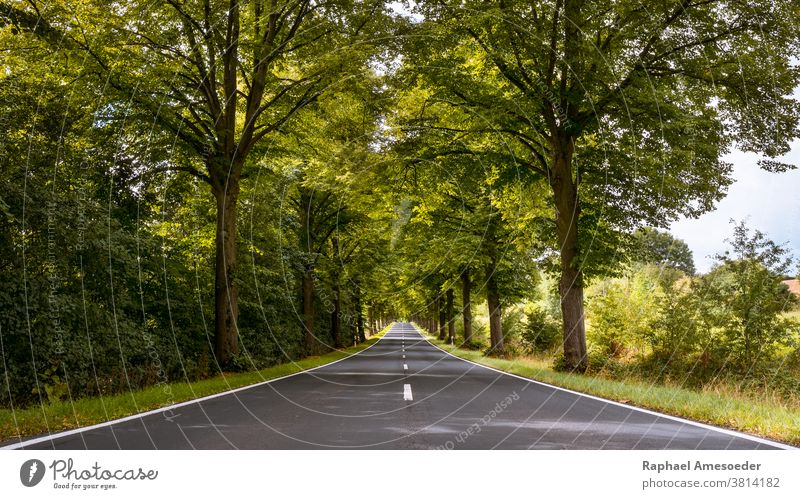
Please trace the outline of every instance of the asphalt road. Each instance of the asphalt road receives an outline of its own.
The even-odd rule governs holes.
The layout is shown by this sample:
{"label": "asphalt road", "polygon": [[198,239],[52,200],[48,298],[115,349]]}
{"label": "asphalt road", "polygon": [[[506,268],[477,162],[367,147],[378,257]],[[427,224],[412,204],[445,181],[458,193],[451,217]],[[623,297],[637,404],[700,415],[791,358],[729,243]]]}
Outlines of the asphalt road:
{"label": "asphalt road", "polygon": [[777,444],[563,390],[485,368],[454,357],[431,345],[409,324],[397,324],[376,344],[357,355],[316,369],[249,388],[100,426],[30,440],[17,447],[41,449],[230,449],[365,448],[415,449],[760,449],[779,448]]}

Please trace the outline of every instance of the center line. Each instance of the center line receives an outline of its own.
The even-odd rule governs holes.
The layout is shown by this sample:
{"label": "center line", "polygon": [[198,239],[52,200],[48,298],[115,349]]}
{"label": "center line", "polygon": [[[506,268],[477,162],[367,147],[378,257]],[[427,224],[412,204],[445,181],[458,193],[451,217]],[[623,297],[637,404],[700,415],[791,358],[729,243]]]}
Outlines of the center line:
{"label": "center line", "polygon": [[402,357],[404,360],[406,358],[405,354],[403,354]]}
{"label": "center line", "polygon": [[413,400],[411,388],[411,384],[404,384],[404,391],[403,395],[404,399],[409,401]]}
{"label": "center line", "polygon": [[405,364],[403,365],[404,369],[404,370],[408,370],[408,368],[407,364]]}

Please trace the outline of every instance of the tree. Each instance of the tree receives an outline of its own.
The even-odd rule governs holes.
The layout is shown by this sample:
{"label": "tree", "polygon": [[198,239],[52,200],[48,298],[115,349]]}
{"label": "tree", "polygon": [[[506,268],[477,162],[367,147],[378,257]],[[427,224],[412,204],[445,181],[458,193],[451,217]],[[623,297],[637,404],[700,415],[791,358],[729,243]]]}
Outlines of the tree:
{"label": "tree", "polygon": [[297,211],[297,215],[300,222],[298,226],[301,255],[302,290],[301,295],[303,332],[305,350],[307,354],[314,354],[317,349],[317,339],[314,333],[315,299],[315,282],[317,278],[316,268],[318,259],[336,231],[340,213],[337,207],[337,198],[330,192],[311,190],[308,185],[298,185],[298,196],[293,202]]}
{"label": "tree", "polygon": [[633,233],[633,251],[632,258],[642,263],[648,263],[678,269],[691,276],[695,274],[695,269],[692,252],[684,241],[676,238],[668,232],[649,227],[645,227]]}
{"label": "tree", "polygon": [[613,259],[614,240],[641,224],[664,228],[679,215],[692,217],[710,209],[730,182],[730,167],[719,159],[735,139],[739,148],[767,156],[760,166],[777,172],[791,167],[773,159],[786,152],[798,132],[798,102],[791,96],[800,79],[791,61],[798,56],[797,32],[793,24],[793,2],[685,0],[645,6],[632,2],[558,0],[548,5],[519,0],[488,2],[461,1],[421,2],[417,10],[425,17],[408,42],[415,54],[410,63],[426,62],[412,67],[431,87],[436,99],[477,117],[459,131],[464,134],[503,134],[516,163],[539,175],[549,188],[555,231],[551,247],[558,249],[565,360],[568,368],[582,370],[587,366],[583,298],[584,280]]}
{"label": "tree", "polygon": [[775,354],[776,346],[786,345],[797,330],[797,323],[782,317],[782,313],[798,302],[782,282],[782,276],[792,269],[794,263],[787,249],[768,239],[765,234],[757,230],[751,233],[743,221],[734,225],[733,237],[728,241],[731,249],[715,256],[718,263],[701,281],[697,292],[706,299],[712,301],[706,309],[724,332],[725,340],[722,346],[732,362],[748,371],[764,360],[768,360]]}
{"label": "tree", "polygon": [[501,137],[461,132],[475,117],[436,99],[429,87],[417,85],[417,71],[413,67],[397,73],[394,81],[397,86],[410,86],[401,92],[391,124],[395,140],[392,149],[404,178],[411,178],[409,190],[417,201],[409,227],[419,232],[406,231],[407,239],[420,246],[408,259],[414,270],[441,273],[444,293],[461,279],[466,344],[472,343],[471,320],[471,300],[474,283],[477,291],[485,292],[489,316],[489,351],[497,355],[504,354],[503,304],[511,302],[525,292],[532,274],[517,263],[528,258],[544,225],[542,196],[521,196],[523,189],[529,194],[543,191],[536,185],[530,185],[531,175],[516,165]]}
{"label": "tree", "polygon": [[34,1],[22,8],[2,3],[3,24],[13,24],[57,45],[86,56],[90,64],[82,76],[99,78],[113,90],[109,108],[129,120],[153,125],[173,135],[180,148],[187,153],[185,163],[171,163],[155,168],[142,164],[142,174],[163,170],[188,173],[207,183],[216,202],[215,283],[215,354],[220,365],[225,366],[238,351],[238,290],[234,277],[237,265],[237,217],[241,182],[249,157],[257,143],[282,129],[300,109],[315,101],[327,88],[362,72],[370,45],[357,43],[368,35],[367,30],[379,16],[377,4],[356,6],[347,0],[314,1],[258,0],[249,3],[200,1],[184,2],[169,0],[159,5],[118,4],[111,10],[102,0],[77,7],[69,1],[53,6]]}

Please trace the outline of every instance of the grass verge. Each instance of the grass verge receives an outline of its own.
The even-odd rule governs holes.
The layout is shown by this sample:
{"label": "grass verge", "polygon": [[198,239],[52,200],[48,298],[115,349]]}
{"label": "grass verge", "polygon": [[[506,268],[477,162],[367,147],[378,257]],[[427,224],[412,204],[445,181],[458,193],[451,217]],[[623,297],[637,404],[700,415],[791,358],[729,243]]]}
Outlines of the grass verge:
{"label": "grass verge", "polygon": [[800,447],[800,408],[773,400],[756,400],[743,394],[738,394],[720,390],[696,391],[676,386],[658,385],[639,380],[621,381],[592,376],[559,372],[552,369],[546,360],[522,357],[514,359],[503,359],[484,356],[483,352],[455,347],[433,337],[426,336],[430,342],[453,355],[500,370],[564,388],[688,419],[734,430],[794,445]]}
{"label": "grass verge", "polygon": [[229,373],[189,383],[179,382],[144,388],[120,394],[55,402],[42,406],[34,406],[18,410],[0,409],[0,442],[9,444],[23,437],[56,432],[100,423],[241,387],[303,371],[339,360],[364,350],[375,343],[388,329],[388,327],[359,345],[318,356],[309,357],[293,362],[276,365],[261,370],[241,373]]}

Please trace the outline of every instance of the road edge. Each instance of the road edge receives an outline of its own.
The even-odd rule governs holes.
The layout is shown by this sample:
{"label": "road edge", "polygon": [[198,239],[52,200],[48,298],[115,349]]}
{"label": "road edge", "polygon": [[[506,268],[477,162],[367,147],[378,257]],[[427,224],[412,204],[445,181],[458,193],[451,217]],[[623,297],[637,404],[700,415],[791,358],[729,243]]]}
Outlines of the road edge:
{"label": "road edge", "polygon": [[492,371],[551,388],[610,404],[686,424],[756,442],[761,444],[768,445],[780,450],[800,450],[800,448],[779,442],[737,431],[683,418],[628,404],[618,402],[601,397],[569,389],[505,371],[457,356],[443,349],[429,340],[427,335],[416,323],[411,323],[427,343],[450,356],[460,360]]}
{"label": "road edge", "polygon": [[379,343],[385,333],[396,323],[392,322],[374,336],[381,335],[373,344],[364,349],[333,361],[293,373],[224,391],[198,398],[189,400],[139,413],[133,414],[92,425],[75,428],[37,437],[28,438],[12,444],[0,446],[0,450],[15,450],[24,449],[26,446],[70,436],[79,433],[128,421],[190,405],[251,389],[302,374],[306,374],[315,370],[338,363],[367,351]]}

